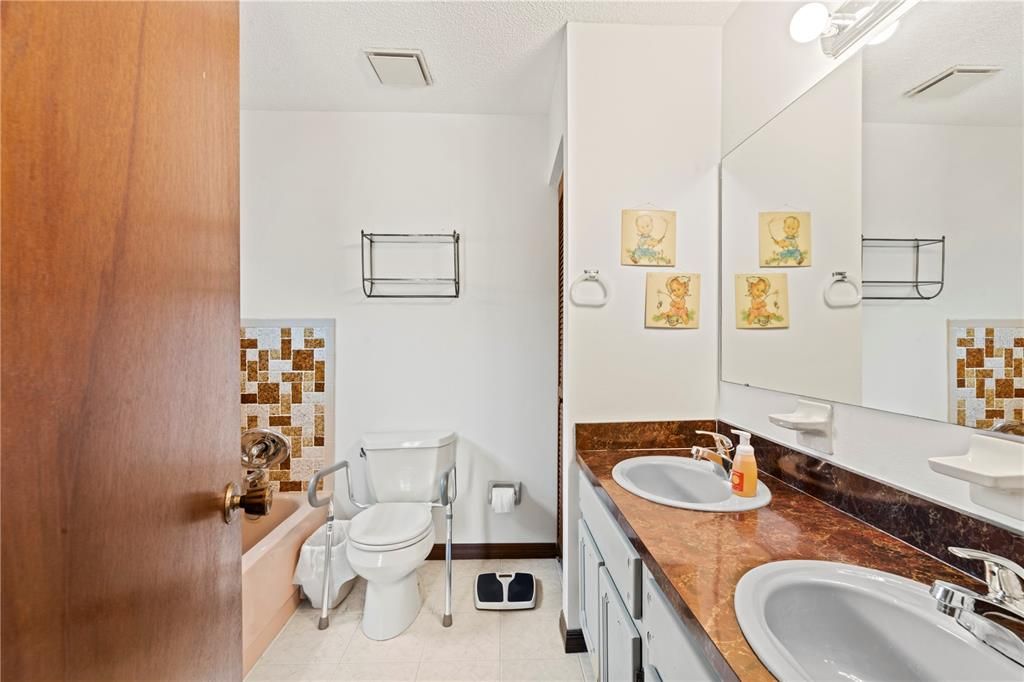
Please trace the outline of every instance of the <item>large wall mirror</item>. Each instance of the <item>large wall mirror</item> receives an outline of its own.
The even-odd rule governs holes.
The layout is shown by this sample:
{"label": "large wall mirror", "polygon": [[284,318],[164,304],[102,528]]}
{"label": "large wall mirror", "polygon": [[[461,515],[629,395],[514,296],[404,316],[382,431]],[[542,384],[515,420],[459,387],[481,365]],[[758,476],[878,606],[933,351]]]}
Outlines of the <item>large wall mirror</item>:
{"label": "large wall mirror", "polygon": [[722,161],[722,380],[1024,436],[1024,141],[1021,134],[1024,105],[1024,24],[1020,2],[922,2],[906,13],[894,35],[884,43],[866,46],[730,153]]}

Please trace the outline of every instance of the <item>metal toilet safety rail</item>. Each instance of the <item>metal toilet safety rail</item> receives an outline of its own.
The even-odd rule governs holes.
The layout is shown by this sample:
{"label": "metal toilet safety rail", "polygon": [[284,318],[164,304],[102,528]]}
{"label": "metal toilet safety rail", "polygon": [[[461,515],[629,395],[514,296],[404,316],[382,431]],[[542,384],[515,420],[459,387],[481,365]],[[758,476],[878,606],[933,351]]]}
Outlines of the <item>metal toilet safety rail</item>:
{"label": "metal toilet safety rail", "polygon": [[[349,500],[352,505],[360,509],[369,509],[372,505],[360,503],[354,499],[349,462],[345,460],[319,471],[311,478],[307,495],[310,505],[317,508],[327,505],[328,510],[325,530],[326,538],[325,565],[321,614],[318,624],[318,629],[323,630],[329,627],[329,595],[331,560],[332,534],[335,517],[333,492],[325,498],[318,498],[317,488],[321,480],[330,475],[344,469]],[[445,557],[445,605],[442,625],[449,628],[452,624],[452,552],[453,530],[453,506],[457,496],[457,469],[454,463],[451,467],[444,471],[439,478],[439,486],[440,494],[438,500],[430,502],[431,507],[444,507],[446,524]],[[361,449],[361,456],[365,457],[365,452]]]}

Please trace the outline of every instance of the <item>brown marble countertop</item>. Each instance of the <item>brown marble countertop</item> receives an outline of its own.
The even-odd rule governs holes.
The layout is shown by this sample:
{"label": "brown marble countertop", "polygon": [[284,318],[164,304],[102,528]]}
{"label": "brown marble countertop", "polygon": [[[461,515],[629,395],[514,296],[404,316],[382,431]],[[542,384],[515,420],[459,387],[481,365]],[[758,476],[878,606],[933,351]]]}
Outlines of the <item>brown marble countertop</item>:
{"label": "brown marble countertop", "polygon": [[796,559],[844,562],[889,572],[927,584],[938,579],[969,585],[974,589],[984,589],[976,580],[903,542],[767,475],[760,477],[773,493],[769,506],[753,511],[733,513],[710,513],[677,509],[648,501],[624,490],[612,479],[612,467],[623,459],[650,454],[689,456],[686,450],[661,449],[657,450],[579,450],[576,457],[584,473],[634,546],[684,623],[703,646],[711,664],[725,679],[774,680],[743,638],[735,613],[733,600],[736,584],[747,571],[768,562]]}

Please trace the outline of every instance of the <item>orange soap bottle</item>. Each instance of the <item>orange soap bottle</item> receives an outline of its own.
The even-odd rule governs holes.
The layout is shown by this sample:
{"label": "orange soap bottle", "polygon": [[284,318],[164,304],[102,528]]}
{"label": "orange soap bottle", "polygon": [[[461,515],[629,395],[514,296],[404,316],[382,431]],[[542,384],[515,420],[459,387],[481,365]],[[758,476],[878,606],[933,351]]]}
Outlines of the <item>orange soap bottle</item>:
{"label": "orange soap bottle", "polygon": [[755,497],[757,490],[758,471],[754,453],[754,449],[750,444],[751,433],[734,430],[732,432],[739,437],[740,443],[736,450],[731,471],[731,486],[733,494],[743,497]]}

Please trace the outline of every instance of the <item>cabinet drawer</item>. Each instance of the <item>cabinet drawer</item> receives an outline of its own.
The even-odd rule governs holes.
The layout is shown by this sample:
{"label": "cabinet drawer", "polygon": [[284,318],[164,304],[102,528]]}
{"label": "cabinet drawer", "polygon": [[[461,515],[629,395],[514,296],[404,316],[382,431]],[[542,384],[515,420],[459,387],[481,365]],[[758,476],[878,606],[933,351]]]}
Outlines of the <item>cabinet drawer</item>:
{"label": "cabinet drawer", "polygon": [[640,588],[642,563],[638,554],[617,523],[598,498],[597,494],[585,476],[581,472],[579,483],[580,510],[583,517],[625,606],[632,617],[638,619],[642,617]]}
{"label": "cabinet drawer", "polygon": [[680,621],[674,609],[645,567],[643,573],[644,628],[645,633],[644,652],[644,665],[648,680],[669,682],[710,681],[720,679],[704,656],[698,643],[691,636]]}

